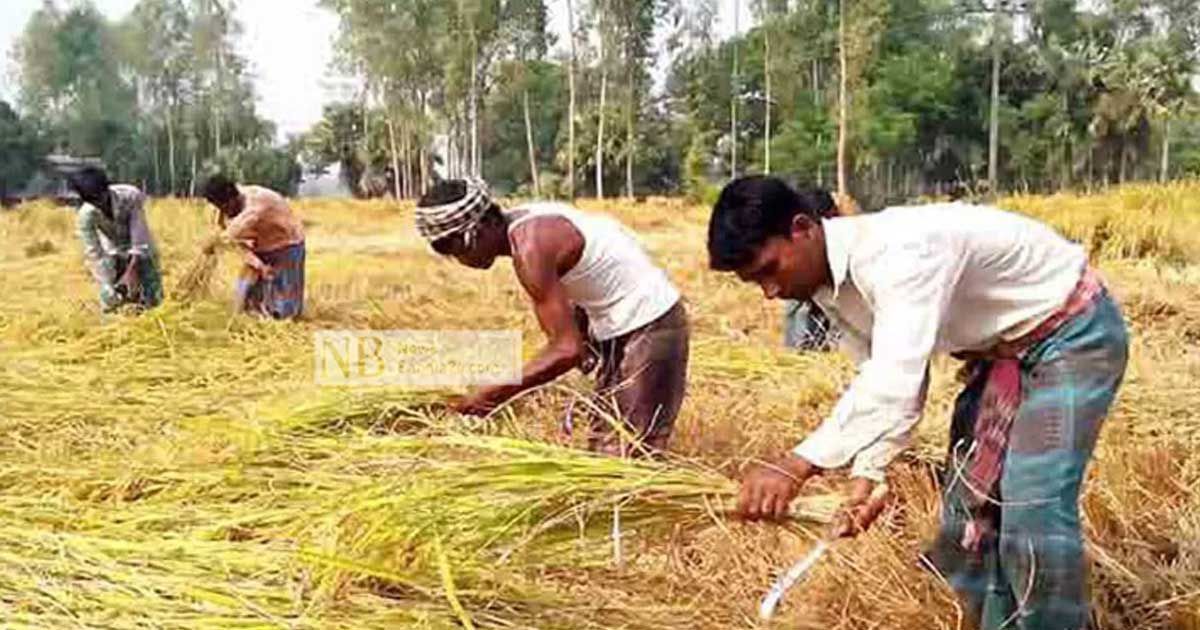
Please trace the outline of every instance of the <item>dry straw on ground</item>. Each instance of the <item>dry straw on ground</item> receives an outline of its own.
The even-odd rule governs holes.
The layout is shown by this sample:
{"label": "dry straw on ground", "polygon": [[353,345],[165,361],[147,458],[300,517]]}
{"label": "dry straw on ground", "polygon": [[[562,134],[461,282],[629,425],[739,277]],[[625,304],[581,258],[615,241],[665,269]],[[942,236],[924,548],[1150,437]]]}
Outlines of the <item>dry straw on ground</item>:
{"label": "dry straw on ground", "polygon": [[[739,467],[750,458],[775,456],[816,425],[852,374],[852,365],[837,355],[800,355],[780,349],[780,309],[729,277],[704,270],[704,209],[665,199],[644,203],[583,205],[617,215],[633,227],[687,295],[695,329],[689,393],[673,445],[680,459],[658,465],[598,459],[559,444],[580,444],[559,431],[565,406],[588,385],[579,375],[519,401],[485,423],[454,416],[437,404],[446,393],[322,389],[311,386],[311,332],[324,328],[518,328],[530,353],[542,338],[508,266],[477,274],[433,257],[413,233],[410,209],[383,203],[328,201],[298,204],[309,231],[308,315],[298,323],[263,322],[235,315],[228,305],[237,256],[197,257],[213,221],[201,204],[155,201],[149,215],[164,265],[168,303],[141,316],[99,314],[68,211],[38,205],[0,215],[0,430],[0,617],[6,626],[29,628],[754,628],[755,605],[775,575],[810,547],[817,524],[785,528],[737,525],[722,517]],[[1084,503],[1099,628],[1200,628],[1200,423],[1195,416],[1200,378],[1200,184],[1130,187],[1096,197],[1011,198],[1004,205],[1044,218],[1088,245],[1121,299],[1135,335],[1126,387],[1101,440]],[[919,568],[914,559],[936,524],[935,474],[954,391],[951,361],[939,361],[919,445],[892,473],[898,500],[872,532],[837,547],[786,601],[777,628],[957,628],[961,617],[945,585]],[[836,476],[813,485],[804,504],[814,520],[826,518],[842,486]]]}

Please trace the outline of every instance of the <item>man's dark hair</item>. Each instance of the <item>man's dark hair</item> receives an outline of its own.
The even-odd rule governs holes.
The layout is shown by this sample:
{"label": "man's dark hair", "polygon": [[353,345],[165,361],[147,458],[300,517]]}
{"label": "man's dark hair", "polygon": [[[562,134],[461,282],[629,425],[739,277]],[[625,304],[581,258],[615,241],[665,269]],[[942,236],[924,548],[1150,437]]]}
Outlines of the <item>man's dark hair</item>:
{"label": "man's dark hair", "polygon": [[87,166],[67,177],[69,186],[86,202],[93,203],[101,200],[105,192],[109,189],[110,183],[106,173],[103,169],[93,166]]}
{"label": "man's dark hair", "polygon": [[715,206],[709,223],[708,246],[711,269],[719,271],[733,271],[751,262],[756,252],[770,237],[789,235],[795,215],[804,215],[815,221],[837,215],[836,206],[829,192],[819,189],[808,189],[798,192],[782,180],[768,176],[747,176],[732,181],[723,189]]}
{"label": "man's dark hair", "polygon": [[206,182],[203,188],[203,194],[204,198],[215,205],[222,206],[240,194],[234,182],[224,175],[218,174],[209,178]]}

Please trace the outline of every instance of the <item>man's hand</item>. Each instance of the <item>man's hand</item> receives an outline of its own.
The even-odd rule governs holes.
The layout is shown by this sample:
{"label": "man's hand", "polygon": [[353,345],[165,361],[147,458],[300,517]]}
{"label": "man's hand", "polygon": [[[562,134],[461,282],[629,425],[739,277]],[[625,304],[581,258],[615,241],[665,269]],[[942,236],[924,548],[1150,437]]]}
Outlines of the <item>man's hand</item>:
{"label": "man's hand", "polygon": [[266,281],[270,281],[274,279],[274,270],[268,265],[260,261],[251,262],[251,267],[259,277]]}
{"label": "man's hand", "polygon": [[852,538],[867,530],[885,508],[891,496],[888,484],[879,484],[869,479],[857,478],[852,481],[851,496],[844,502],[835,518],[833,529],[834,536],[838,538]]}
{"label": "man's hand", "polygon": [[737,514],[743,519],[753,521],[761,520],[784,521],[790,514],[790,505],[807,479],[817,474],[818,470],[813,464],[795,455],[790,454],[774,464],[757,464],[744,476],[738,501]]}
{"label": "man's hand", "polygon": [[126,296],[130,298],[136,295],[140,286],[140,278],[137,272],[137,263],[138,259],[135,257],[130,257],[127,267],[122,276],[118,281],[118,286],[123,287]]}
{"label": "man's hand", "polygon": [[477,416],[481,417],[489,415],[497,406],[477,395],[471,395],[451,401],[451,408],[456,412],[464,415]]}

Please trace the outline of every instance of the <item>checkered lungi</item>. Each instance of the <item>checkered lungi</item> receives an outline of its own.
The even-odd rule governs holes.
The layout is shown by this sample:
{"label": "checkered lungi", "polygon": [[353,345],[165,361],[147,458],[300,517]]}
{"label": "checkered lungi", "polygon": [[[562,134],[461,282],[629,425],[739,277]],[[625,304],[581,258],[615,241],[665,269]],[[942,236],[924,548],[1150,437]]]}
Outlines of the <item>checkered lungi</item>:
{"label": "checkered lungi", "polygon": [[269,280],[261,277],[247,266],[237,283],[236,290],[244,311],[276,319],[290,319],[300,316],[304,308],[306,245],[302,242],[275,250],[255,253],[273,272],[273,278]]}
{"label": "checkered lungi", "polygon": [[1020,361],[1021,401],[1009,433],[997,501],[986,504],[994,531],[985,531],[972,550],[963,544],[967,526],[973,519],[966,485],[969,447],[986,378],[973,378],[957,399],[953,416],[940,531],[924,558],[962,597],[970,623],[982,630],[1080,630],[1087,627],[1089,615],[1085,561],[1078,505],[1081,485],[1099,433],[1123,377],[1128,355],[1128,337],[1122,314],[1106,290],[1086,310],[1072,318],[1026,352]]}

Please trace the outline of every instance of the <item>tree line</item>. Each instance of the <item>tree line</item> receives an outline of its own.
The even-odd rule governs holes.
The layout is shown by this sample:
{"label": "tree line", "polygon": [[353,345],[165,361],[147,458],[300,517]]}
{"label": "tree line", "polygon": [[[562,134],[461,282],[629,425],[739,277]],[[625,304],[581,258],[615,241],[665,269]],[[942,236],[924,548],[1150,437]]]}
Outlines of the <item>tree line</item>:
{"label": "tree line", "polygon": [[240,30],[231,0],[140,0],[127,17],[111,22],[89,2],[74,3],[65,8],[53,0],[46,0],[30,19],[11,53],[17,72],[19,95],[16,104],[0,103],[0,188],[17,189],[37,170],[41,157],[50,152],[102,158],[115,180],[137,183],[154,195],[193,195],[206,174],[220,170],[290,192],[299,180],[296,149],[274,147],[275,126],[255,112],[254,91],[245,59],[234,50]]}
{"label": "tree line", "polygon": [[[252,179],[294,180],[294,156],[318,171],[337,163],[347,186],[359,196],[414,197],[437,176],[481,175],[501,192],[552,197],[678,194],[709,200],[722,179],[765,171],[800,182],[847,190],[868,204],[926,195],[1096,188],[1133,180],[1163,180],[1200,175],[1200,111],[1196,79],[1200,66],[1200,16],[1191,0],[556,0],[552,7],[544,0],[318,0],[338,17],[337,69],[362,87],[355,98],[325,105],[323,120],[283,148],[271,147],[272,127],[253,112],[253,88],[233,44],[239,29],[229,0],[142,0],[127,19],[109,24],[86,2],[62,12],[50,1],[30,21],[16,51],[21,89],[19,113],[0,106],[0,128],[26,125],[22,133],[4,134],[0,149],[39,143],[102,156],[119,174],[159,193],[187,194],[204,169],[226,168]],[[729,37],[716,37],[720,9],[747,17]],[[549,10],[567,16],[568,33],[552,33]]]}
{"label": "tree line", "polygon": [[941,194],[1088,189],[1135,180],[1161,180],[1200,175],[1200,120],[1195,79],[1200,61],[1200,16],[1191,0],[991,0],[748,0],[749,21],[728,38],[715,38],[718,0],[560,0],[553,9],[568,13],[569,32],[561,43],[547,29],[547,4],[542,0],[322,0],[341,17],[339,52],[343,68],[362,77],[366,86],[358,100],[327,106],[325,119],[304,139],[304,150],[316,164],[341,163],[349,184],[366,194],[389,190],[401,197],[421,189],[434,172],[483,175],[500,190],[543,196],[672,194],[682,192],[709,198],[722,178],[753,172],[775,172],[800,182],[843,188],[871,202]]}

